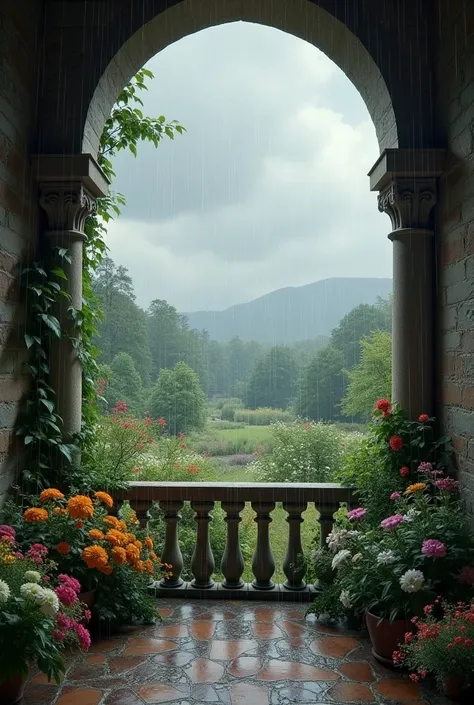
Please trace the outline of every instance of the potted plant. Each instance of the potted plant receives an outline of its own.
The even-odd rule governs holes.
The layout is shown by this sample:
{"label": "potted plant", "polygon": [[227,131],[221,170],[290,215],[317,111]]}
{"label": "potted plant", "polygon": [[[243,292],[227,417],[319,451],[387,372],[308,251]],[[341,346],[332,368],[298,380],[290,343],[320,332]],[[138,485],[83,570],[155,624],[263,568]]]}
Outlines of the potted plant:
{"label": "potted plant", "polygon": [[474,602],[468,603],[448,604],[437,599],[424,607],[424,615],[421,619],[414,618],[415,633],[407,634],[402,645],[392,656],[396,665],[408,667],[411,671],[410,678],[415,681],[423,680],[429,674],[433,676],[440,690],[448,697],[454,700],[460,699],[465,689],[471,685],[472,674],[474,673]]}
{"label": "potted plant", "polygon": [[148,594],[151,583],[166,570],[154,551],[152,539],[139,526],[135,513],[129,509],[124,510],[122,518],[108,514],[114,503],[110,495],[101,491],[93,492],[91,496],[75,494],[68,498],[56,488],[49,488],[42,491],[38,498],[29,498],[32,505],[20,515],[16,514],[12,519],[17,533],[17,538],[22,545],[28,545],[41,539],[57,565],[59,573],[67,573],[76,579],[81,587],[81,598],[90,608],[96,621],[113,625],[123,624],[135,620],[149,621],[158,617],[155,602]]}
{"label": "potted plant", "polygon": [[59,682],[64,669],[63,650],[66,645],[77,645],[86,650],[91,643],[85,624],[89,616],[77,597],[78,583],[67,575],[56,575],[53,563],[47,559],[47,548],[41,544],[33,544],[26,553],[20,551],[16,543],[15,531],[12,526],[1,525],[0,530],[0,654],[0,702],[4,705],[12,705],[21,701],[26,678],[30,667],[34,665],[50,679]]}

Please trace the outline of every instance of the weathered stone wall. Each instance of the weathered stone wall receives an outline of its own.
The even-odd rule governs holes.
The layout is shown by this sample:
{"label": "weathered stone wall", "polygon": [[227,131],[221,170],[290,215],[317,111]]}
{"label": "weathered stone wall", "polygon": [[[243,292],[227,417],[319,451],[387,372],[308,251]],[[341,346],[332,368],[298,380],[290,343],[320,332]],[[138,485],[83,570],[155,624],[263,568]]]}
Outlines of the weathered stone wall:
{"label": "weathered stone wall", "polygon": [[449,151],[447,170],[440,183],[438,217],[438,304],[441,315],[438,344],[439,399],[445,430],[453,436],[460,478],[465,488],[465,495],[474,514],[474,4],[469,0],[438,0],[438,15],[433,31],[436,71],[436,125],[438,146],[446,145]]}
{"label": "weathered stone wall", "polygon": [[2,3],[0,10],[0,504],[18,466],[18,456],[12,431],[28,380],[23,373],[24,351],[21,344],[23,314],[17,277],[19,268],[31,255],[36,238],[37,220],[36,191],[32,182],[29,165],[29,155],[34,143],[36,125],[37,65],[37,35],[43,3],[39,0],[15,0],[15,2]]}

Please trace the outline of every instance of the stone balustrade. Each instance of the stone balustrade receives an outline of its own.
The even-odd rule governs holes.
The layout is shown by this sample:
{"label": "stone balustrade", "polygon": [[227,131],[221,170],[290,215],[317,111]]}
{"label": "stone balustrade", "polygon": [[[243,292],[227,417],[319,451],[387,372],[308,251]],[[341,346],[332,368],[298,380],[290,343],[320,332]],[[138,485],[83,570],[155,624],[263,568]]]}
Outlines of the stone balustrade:
{"label": "stone balustrade", "polygon": [[[160,582],[157,588],[161,594],[178,597],[250,599],[311,600],[316,588],[304,582],[306,570],[301,538],[302,515],[309,503],[314,503],[319,516],[321,546],[325,546],[326,538],[332,529],[334,514],[342,504],[352,505],[352,491],[337,484],[325,483],[316,484],[204,483],[191,483],[133,482],[125,489],[114,493],[115,511],[119,510],[124,501],[129,501],[142,527],[147,525],[149,509],[156,501],[162,510],[166,527],[164,547],[160,547],[162,561],[172,566],[171,574]],[[270,534],[271,513],[279,502],[287,513],[288,533],[287,551],[282,567],[287,580],[282,584],[275,584],[272,580],[276,568],[271,548]],[[253,583],[245,583],[242,579],[245,567],[239,540],[239,524],[245,503],[251,503],[257,525],[257,542],[251,565],[254,578]],[[183,560],[179,543],[180,512],[185,502],[189,502],[195,514],[196,528],[196,542],[191,564],[192,581],[186,582],[182,580]],[[220,567],[224,580],[218,584],[212,579],[216,568],[210,541],[212,513],[215,503],[220,503],[226,515],[227,534],[226,545]]]}

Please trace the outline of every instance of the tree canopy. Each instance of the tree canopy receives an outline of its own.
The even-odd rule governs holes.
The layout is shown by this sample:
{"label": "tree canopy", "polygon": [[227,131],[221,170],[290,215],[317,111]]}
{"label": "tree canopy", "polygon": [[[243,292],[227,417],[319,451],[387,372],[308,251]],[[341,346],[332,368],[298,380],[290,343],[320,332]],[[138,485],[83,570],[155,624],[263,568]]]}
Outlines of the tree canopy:
{"label": "tree canopy", "polygon": [[376,400],[380,398],[390,398],[392,374],[391,365],[391,349],[392,341],[390,332],[382,330],[376,330],[360,341],[361,354],[359,364],[351,370],[345,372],[348,382],[347,392],[342,402],[343,413],[347,416],[356,416],[360,415],[366,419],[370,418]]}

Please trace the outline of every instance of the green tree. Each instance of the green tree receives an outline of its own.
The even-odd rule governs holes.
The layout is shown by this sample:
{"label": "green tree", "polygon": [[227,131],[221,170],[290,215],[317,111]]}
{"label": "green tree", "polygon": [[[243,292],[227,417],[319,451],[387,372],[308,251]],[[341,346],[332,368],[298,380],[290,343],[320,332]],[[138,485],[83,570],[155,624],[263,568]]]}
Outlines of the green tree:
{"label": "green tree", "polygon": [[162,369],[159,374],[158,379],[151,392],[149,399],[149,413],[154,417],[160,417],[166,419],[168,431],[175,435],[179,433],[188,433],[194,430],[200,430],[204,427],[206,418],[207,399],[200,385],[198,375],[185,362],[178,362],[173,369]]}
{"label": "green tree", "polygon": [[360,363],[360,342],[363,337],[378,329],[387,331],[391,331],[391,307],[390,302],[379,299],[376,305],[362,304],[358,305],[342,318],[338,326],[331,333],[331,344],[343,353],[345,368],[350,370]]}
{"label": "green tree", "polygon": [[109,408],[109,410],[119,401],[125,402],[130,411],[138,416],[142,410],[143,399],[141,379],[131,356],[126,353],[120,353],[114,357],[110,366],[111,376],[107,388],[106,396]]}
{"label": "green tree", "polygon": [[287,409],[292,400],[296,391],[297,373],[292,351],[288,347],[276,346],[256,361],[249,376],[245,398],[246,406],[250,409],[264,407],[278,409]]}
{"label": "green tree", "polygon": [[343,413],[347,416],[356,416],[360,415],[367,419],[371,416],[376,400],[383,397],[390,398],[392,373],[391,368],[391,334],[386,331],[376,330],[360,341],[361,353],[360,363],[353,369],[345,372],[349,381],[346,395],[342,402]]}
{"label": "green tree", "polygon": [[301,417],[317,421],[322,420],[336,420],[340,415],[339,407],[344,391],[344,376],[343,372],[344,362],[344,354],[332,345],[329,345],[318,351],[312,360],[303,372],[300,378],[298,392],[295,404],[295,412]]}

